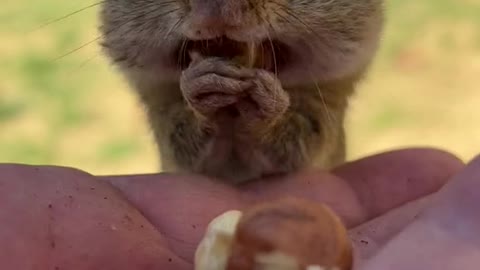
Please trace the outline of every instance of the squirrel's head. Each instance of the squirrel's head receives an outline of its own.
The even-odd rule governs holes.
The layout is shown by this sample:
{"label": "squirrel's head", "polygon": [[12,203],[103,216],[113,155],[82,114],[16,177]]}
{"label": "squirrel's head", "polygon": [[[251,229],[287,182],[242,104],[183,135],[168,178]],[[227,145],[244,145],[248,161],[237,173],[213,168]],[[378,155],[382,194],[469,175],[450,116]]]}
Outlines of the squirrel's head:
{"label": "squirrel's head", "polygon": [[207,54],[228,57],[232,57],[241,52],[239,44],[253,42],[259,44],[259,54],[267,56],[268,61],[274,61],[275,71],[283,83],[297,83],[315,80],[328,80],[342,78],[358,71],[368,64],[376,51],[383,22],[383,0],[104,0],[102,6],[101,19],[102,45],[112,61],[124,71],[159,80],[170,80],[178,78],[181,70],[188,66],[190,60],[188,51],[201,48]]}

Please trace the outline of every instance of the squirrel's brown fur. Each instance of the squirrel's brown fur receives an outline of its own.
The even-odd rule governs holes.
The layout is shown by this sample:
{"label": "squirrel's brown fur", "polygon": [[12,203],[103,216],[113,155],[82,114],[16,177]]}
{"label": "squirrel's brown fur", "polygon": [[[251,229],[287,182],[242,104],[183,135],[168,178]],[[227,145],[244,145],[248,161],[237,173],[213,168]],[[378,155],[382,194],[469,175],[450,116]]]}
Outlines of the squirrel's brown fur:
{"label": "squirrel's brown fur", "polygon": [[[306,166],[316,166],[327,170],[345,160],[345,137],[343,124],[349,97],[353,94],[356,84],[366,71],[376,51],[383,22],[382,0],[115,0],[107,0],[102,4],[101,27],[105,51],[111,60],[117,65],[136,91],[144,105],[159,148],[163,169],[167,171],[184,171],[202,173],[229,181],[242,182],[269,174],[291,172]],[[258,54],[262,59],[260,66],[246,67],[232,61],[234,43],[260,43]],[[208,48],[209,43],[220,48],[194,59],[193,51]],[[223,41],[230,44],[231,48],[223,49]]]}

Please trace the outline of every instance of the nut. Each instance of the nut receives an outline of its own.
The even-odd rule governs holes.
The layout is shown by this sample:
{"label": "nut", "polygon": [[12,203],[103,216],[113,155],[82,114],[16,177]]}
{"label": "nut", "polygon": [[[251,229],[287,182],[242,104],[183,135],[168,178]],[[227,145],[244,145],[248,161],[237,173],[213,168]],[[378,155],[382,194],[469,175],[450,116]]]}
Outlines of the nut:
{"label": "nut", "polygon": [[258,49],[256,43],[252,42],[248,42],[248,43],[243,44],[243,53],[234,58],[233,60],[239,64],[248,68],[254,68],[256,63],[257,63],[257,51]]}
{"label": "nut", "polygon": [[195,255],[195,270],[225,270],[227,262],[230,252],[231,246],[238,222],[242,214],[240,211],[232,210],[223,214],[211,221],[207,228],[205,236],[198,246]]}
{"label": "nut", "polygon": [[341,222],[331,210],[323,205],[298,199],[284,199],[278,201],[257,205],[243,214],[238,211],[230,211],[211,222],[207,230],[206,236],[200,245],[196,255],[196,270],[316,270],[324,270],[328,269],[349,270],[352,266],[352,249],[345,229]]}

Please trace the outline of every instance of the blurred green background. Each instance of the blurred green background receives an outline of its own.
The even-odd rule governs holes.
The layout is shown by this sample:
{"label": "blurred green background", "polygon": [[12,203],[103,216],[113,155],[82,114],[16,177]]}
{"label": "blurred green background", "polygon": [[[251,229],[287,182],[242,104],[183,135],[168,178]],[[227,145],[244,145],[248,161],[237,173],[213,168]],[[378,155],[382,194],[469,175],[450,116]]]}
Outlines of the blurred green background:
{"label": "blurred green background", "polygon": [[[40,0],[4,0],[0,12],[0,162],[9,162],[33,164],[51,164],[76,167],[95,174],[152,173],[158,168],[155,150],[140,105],[119,74],[106,61],[95,42],[63,57],[57,58],[97,38],[97,8],[90,8],[75,15],[34,31],[45,22],[65,15],[95,2],[91,1]],[[466,161],[480,152],[480,2],[476,0],[390,0],[386,3],[388,19],[380,52],[369,76],[362,84],[352,103],[348,118],[349,142],[349,158],[356,158],[381,151],[410,146],[432,146],[451,151]]]}

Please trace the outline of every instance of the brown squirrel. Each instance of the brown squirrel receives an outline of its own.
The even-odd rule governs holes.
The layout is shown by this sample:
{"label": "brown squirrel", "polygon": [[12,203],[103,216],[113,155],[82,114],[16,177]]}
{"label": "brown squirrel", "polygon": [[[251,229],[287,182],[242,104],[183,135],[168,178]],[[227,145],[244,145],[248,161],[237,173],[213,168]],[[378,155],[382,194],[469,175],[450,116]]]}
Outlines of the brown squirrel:
{"label": "brown squirrel", "polygon": [[138,94],[145,107],[159,149],[163,171],[195,172],[237,183],[272,174],[292,172],[311,165],[326,170],[344,161],[346,156],[344,121],[348,101],[358,82],[366,72],[377,50],[384,20],[383,0],[115,0],[106,0],[102,2],[100,31],[103,37],[102,45],[107,55],[126,77]]}

